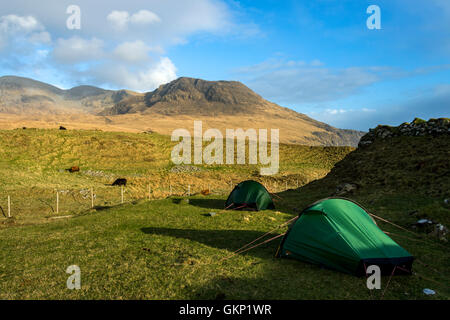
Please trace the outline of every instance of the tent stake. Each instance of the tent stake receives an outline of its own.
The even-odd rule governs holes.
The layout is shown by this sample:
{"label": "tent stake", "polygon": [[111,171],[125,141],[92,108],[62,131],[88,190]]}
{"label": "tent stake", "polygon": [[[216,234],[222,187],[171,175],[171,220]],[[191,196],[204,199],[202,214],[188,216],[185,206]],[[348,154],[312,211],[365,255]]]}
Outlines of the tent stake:
{"label": "tent stake", "polygon": [[11,204],[10,197],[8,194],[8,218],[12,217],[11,216]]}
{"label": "tent stake", "polygon": [[59,193],[57,189],[56,194],[56,212],[58,215],[59,211]]}

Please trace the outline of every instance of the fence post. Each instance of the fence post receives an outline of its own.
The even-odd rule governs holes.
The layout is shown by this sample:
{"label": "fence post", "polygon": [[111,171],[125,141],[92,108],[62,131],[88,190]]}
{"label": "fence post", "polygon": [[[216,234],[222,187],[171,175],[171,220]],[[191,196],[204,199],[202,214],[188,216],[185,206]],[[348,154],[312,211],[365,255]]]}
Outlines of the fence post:
{"label": "fence post", "polygon": [[11,216],[11,204],[10,197],[8,194],[8,218],[12,217]]}
{"label": "fence post", "polygon": [[56,212],[58,215],[59,211],[59,193],[57,189],[56,191]]}
{"label": "fence post", "polygon": [[190,191],[190,185],[188,185],[188,195],[189,197],[191,192]]}
{"label": "fence post", "polygon": [[151,188],[149,183],[148,185],[148,198],[150,201],[151,197]]}
{"label": "fence post", "polygon": [[94,208],[94,196],[93,189],[91,186],[91,208]]}
{"label": "fence post", "polygon": [[288,183],[286,179],[285,184],[285,188],[287,191],[288,187]]}
{"label": "fence post", "polygon": [[124,188],[122,184],[121,186],[121,202],[123,205],[124,201]]}
{"label": "fence post", "polygon": [[296,183],[296,187],[298,188],[299,187],[298,180],[297,178]]}
{"label": "fence post", "polygon": [[169,195],[172,196],[172,187],[169,181]]}

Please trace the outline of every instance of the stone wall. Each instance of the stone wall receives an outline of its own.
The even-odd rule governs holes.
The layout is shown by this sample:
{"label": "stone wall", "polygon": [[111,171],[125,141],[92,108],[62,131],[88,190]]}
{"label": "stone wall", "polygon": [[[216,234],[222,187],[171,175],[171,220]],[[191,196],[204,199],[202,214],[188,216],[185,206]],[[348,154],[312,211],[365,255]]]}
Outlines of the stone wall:
{"label": "stone wall", "polygon": [[433,136],[445,134],[450,135],[450,119],[447,118],[431,119],[427,121],[417,118],[416,118],[410,123],[404,123],[397,127],[395,127],[384,125],[380,125],[373,129],[369,129],[369,132],[361,138],[358,147],[363,147],[372,144],[376,140],[382,139],[383,140],[398,136],[426,136],[428,135]]}

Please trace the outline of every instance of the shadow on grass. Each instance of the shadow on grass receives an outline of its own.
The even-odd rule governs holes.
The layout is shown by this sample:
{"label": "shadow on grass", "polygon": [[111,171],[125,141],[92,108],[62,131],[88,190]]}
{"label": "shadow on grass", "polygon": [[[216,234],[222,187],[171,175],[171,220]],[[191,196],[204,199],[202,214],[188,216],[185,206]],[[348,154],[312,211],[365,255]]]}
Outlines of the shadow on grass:
{"label": "shadow on grass", "polygon": [[101,211],[110,209],[115,207],[117,206],[109,205],[99,206],[101,205],[97,206],[94,206],[93,210],[94,209],[98,211]]}
{"label": "shadow on grass", "polygon": [[[264,232],[249,230],[205,230],[183,229],[159,228],[147,227],[149,228],[142,228],[141,231],[146,234],[161,235],[181,239],[185,239],[203,244],[212,247],[222,249],[227,249],[231,253],[265,234]],[[244,254],[250,254],[253,256],[263,258],[269,258],[274,257],[276,249],[280,241],[279,239],[275,239],[275,240],[245,252]],[[272,238],[278,234],[269,234],[261,240],[255,243],[255,244],[267,239]]]}
{"label": "shadow on grass", "polygon": [[221,209],[225,209],[225,200],[223,199],[190,199],[189,202],[191,205],[203,208],[220,210]]}

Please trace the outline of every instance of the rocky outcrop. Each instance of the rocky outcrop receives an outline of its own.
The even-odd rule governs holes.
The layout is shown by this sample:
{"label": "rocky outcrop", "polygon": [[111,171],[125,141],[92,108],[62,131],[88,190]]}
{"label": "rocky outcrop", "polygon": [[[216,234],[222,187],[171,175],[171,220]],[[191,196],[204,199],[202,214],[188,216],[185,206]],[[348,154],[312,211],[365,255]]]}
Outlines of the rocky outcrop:
{"label": "rocky outcrop", "polygon": [[361,138],[358,147],[362,147],[370,145],[376,140],[383,140],[398,136],[428,136],[426,135],[434,136],[447,134],[450,135],[450,119],[446,118],[431,119],[427,121],[417,118],[416,118],[410,123],[406,122],[397,127],[388,126],[386,125],[380,125],[373,129],[370,129],[368,133]]}

